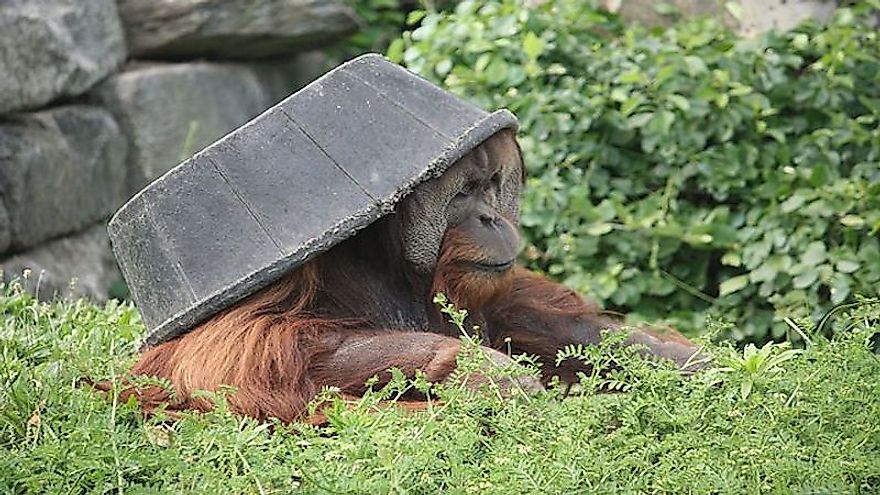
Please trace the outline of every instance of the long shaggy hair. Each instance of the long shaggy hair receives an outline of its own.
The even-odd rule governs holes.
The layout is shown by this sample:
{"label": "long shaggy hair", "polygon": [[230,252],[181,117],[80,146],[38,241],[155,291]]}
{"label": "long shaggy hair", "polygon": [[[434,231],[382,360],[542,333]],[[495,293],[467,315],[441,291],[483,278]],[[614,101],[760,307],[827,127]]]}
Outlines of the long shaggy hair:
{"label": "long shaggy hair", "polygon": [[[225,385],[236,390],[227,397],[232,411],[263,420],[272,417],[287,422],[301,420],[320,422],[322,417],[304,418],[308,404],[324,385],[334,385],[351,394],[360,393],[371,374],[387,375],[387,367],[408,365],[440,380],[455,368],[459,342],[447,336],[458,336],[431,302],[434,293],[443,292],[456,306],[470,310],[470,323],[482,326],[485,346],[538,355],[544,360],[544,380],[555,374],[566,381],[574,381],[583,364],[567,362],[558,367],[553,363],[558,349],[570,343],[598,343],[601,329],[618,329],[622,324],[571,290],[519,267],[502,273],[475,270],[473,262],[484,258],[480,246],[465,231],[453,228],[446,231],[433,275],[420,276],[407,268],[399,249],[398,223],[394,219],[381,221],[340,245],[296,269],[279,280],[197,326],[192,331],[143,352],[130,374],[169,380],[174,392],[155,385],[129,385],[120,393],[123,400],[134,395],[147,412],[165,404],[166,410],[210,410],[215,404],[195,391],[216,391]],[[682,363],[697,349],[676,331],[666,334],[644,330],[634,335],[631,342],[645,345],[653,351]],[[406,337],[388,338],[389,332],[414,331]],[[415,324],[396,324],[401,313]],[[95,384],[99,390],[110,390],[110,382]],[[406,403],[403,407],[418,410],[420,403]],[[340,361],[340,348],[352,353]],[[383,344],[367,344],[378,336]],[[411,340],[420,333],[428,338]]]}
{"label": "long shaggy hair", "polygon": [[[209,399],[193,393],[200,390],[214,391],[223,385],[236,389],[228,398],[229,407],[236,413],[263,419],[274,417],[288,422],[302,418],[307,406],[327,380],[333,378],[332,371],[313,366],[314,362],[336,350],[338,337],[364,327],[365,321],[359,318],[330,318],[318,311],[318,295],[332,293],[338,288],[344,296],[349,288],[326,287],[328,282],[336,282],[349,276],[327,254],[305,264],[264,289],[214,316],[184,335],[144,351],[129,374],[161,378],[171,382],[173,393],[157,385],[131,386],[121,392],[122,400],[134,395],[147,412],[163,404],[169,410],[209,410],[214,406]],[[477,256],[473,243],[452,228],[445,237],[431,287],[431,293],[444,292],[458,305],[478,310],[511,288],[513,278],[511,273],[492,278],[469,272],[462,263]],[[369,314],[371,298],[360,304],[364,312]],[[110,383],[104,381],[96,386],[108,391]],[[418,409],[418,403],[409,403],[403,407]]]}
{"label": "long shaggy hair", "polygon": [[351,326],[354,322],[321,318],[309,313],[320,285],[320,260],[315,260],[299,268],[268,287],[204,322],[189,333],[145,351],[130,374],[166,378],[173,385],[174,395],[157,386],[127,388],[122,394],[123,400],[132,394],[148,409],[165,403],[172,410],[189,409],[208,410],[214,405],[204,397],[193,397],[193,392],[200,390],[216,390],[219,385],[229,385],[238,389],[229,398],[230,407],[235,412],[263,419],[268,415],[289,421],[299,417],[318,390],[307,369],[313,356],[331,351],[319,334]]}

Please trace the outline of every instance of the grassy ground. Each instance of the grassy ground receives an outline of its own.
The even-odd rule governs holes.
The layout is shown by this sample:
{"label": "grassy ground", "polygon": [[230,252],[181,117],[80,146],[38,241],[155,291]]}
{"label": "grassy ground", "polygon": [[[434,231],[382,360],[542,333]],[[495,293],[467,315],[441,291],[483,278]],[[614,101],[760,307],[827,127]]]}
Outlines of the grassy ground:
{"label": "grassy ground", "polygon": [[[136,339],[142,332],[135,310],[128,306],[96,307],[87,303],[45,305],[8,289],[0,299],[0,491],[15,493],[286,493],[384,493],[389,492],[532,493],[880,493],[880,358],[869,349],[880,328],[880,304],[866,303],[836,319],[843,331],[832,341],[814,336],[804,352],[773,346],[745,351],[711,345],[720,367],[685,380],[668,368],[651,368],[630,357],[619,358],[624,369],[612,377],[584,377],[579,395],[565,398],[558,388],[539,396],[503,400],[491,391],[476,396],[453,386],[431,393],[437,400],[426,413],[406,413],[393,409],[372,410],[371,405],[411,385],[402,380],[369,396],[355,410],[330,405],[328,427],[260,424],[231,415],[222,408],[212,414],[188,416],[177,422],[142,417],[134,405],[105,398],[78,384],[82,377],[107,378],[124,372],[133,360]],[[607,349],[572,350],[567,354],[597,362],[607,359]],[[616,393],[594,393],[600,389],[616,389]]]}

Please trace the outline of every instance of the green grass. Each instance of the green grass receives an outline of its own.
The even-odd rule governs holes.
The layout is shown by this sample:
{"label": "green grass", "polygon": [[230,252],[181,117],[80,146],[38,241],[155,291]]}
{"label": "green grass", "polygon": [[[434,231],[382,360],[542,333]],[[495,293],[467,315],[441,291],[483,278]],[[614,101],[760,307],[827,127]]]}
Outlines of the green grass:
{"label": "green grass", "polygon": [[[283,493],[297,491],[308,493],[703,493],[880,493],[880,358],[870,350],[880,328],[880,304],[867,302],[838,317],[839,335],[831,341],[805,332],[812,344],[800,353],[777,346],[744,351],[721,345],[708,345],[720,367],[687,379],[667,367],[653,368],[628,356],[621,356],[622,370],[611,376],[584,376],[578,395],[565,398],[558,388],[539,396],[502,399],[495,393],[472,394],[453,386],[431,392],[438,399],[426,413],[406,413],[393,409],[367,411],[380,399],[393,397],[408,385],[403,379],[366,397],[353,411],[331,404],[329,426],[261,424],[231,415],[222,407],[215,413],[188,416],[175,423],[142,416],[135,406],[100,396],[78,383],[83,376],[101,380],[122,373],[134,360],[136,339],[143,331],[133,307],[112,304],[102,309],[87,303],[43,304],[8,288],[0,294],[0,491],[7,493]],[[569,349],[567,354],[598,362],[608,358],[607,349]],[[596,393],[601,389],[626,390],[619,393]]]}

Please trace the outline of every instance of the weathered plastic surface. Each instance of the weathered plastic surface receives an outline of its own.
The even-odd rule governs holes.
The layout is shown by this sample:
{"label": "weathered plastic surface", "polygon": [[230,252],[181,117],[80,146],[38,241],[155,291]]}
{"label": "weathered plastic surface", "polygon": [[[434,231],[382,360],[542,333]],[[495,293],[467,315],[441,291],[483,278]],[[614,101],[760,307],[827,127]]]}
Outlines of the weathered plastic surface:
{"label": "weathered plastic surface", "polygon": [[439,174],[469,150],[499,130],[516,126],[515,117],[504,109],[490,114],[377,55],[365,55],[338,67],[187,160],[142,190],[117,212],[108,225],[114,252],[148,330],[145,346],[156,345],[184,333],[202,321],[280,278],[283,274],[356,233],[385,214],[418,183]]}

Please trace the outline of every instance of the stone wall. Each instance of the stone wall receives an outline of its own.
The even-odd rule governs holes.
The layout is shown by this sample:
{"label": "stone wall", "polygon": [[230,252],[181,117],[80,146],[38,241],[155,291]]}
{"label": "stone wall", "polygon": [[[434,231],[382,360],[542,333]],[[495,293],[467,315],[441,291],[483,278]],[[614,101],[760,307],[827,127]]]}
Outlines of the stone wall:
{"label": "stone wall", "polygon": [[326,68],[318,50],[356,30],[355,15],[338,0],[4,0],[0,9],[0,266],[6,279],[27,276],[23,283],[42,297],[56,295],[85,295],[101,301],[119,277],[105,234],[106,219],[137,190],[201,148],[254,117],[321,73]]}

